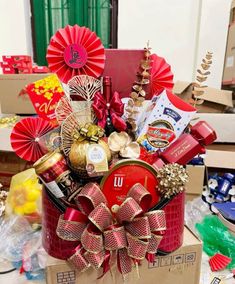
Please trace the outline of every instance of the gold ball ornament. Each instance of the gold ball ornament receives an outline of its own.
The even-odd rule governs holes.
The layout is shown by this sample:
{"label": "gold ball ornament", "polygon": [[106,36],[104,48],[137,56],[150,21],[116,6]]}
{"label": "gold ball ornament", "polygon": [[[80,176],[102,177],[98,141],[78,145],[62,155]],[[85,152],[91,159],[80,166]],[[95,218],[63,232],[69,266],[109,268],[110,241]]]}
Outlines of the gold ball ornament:
{"label": "gold ball ornament", "polygon": [[[91,143],[87,140],[83,140],[85,141],[77,142],[77,141],[72,144],[69,155],[69,159],[72,167],[73,167],[76,169],[86,169],[86,155],[88,148]],[[111,160],[111,152],[109,148],[107,143],[104,140],[100,139],[97,144],[103,147],[104,150],[106,154],[108,162],[112,161]]]}

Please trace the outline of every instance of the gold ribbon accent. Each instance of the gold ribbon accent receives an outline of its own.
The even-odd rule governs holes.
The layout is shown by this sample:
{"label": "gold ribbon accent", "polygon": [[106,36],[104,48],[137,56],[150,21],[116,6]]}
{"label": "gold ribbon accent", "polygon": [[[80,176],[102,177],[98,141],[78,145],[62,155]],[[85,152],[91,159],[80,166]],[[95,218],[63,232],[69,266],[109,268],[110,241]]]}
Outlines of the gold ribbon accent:
{"label": "gold ribbon accent", "polygon": [[73,139],[78,142],[79,142],[86,140],[90,140],[88,141],[93,142],[97,143],[100,138],[104,136],[104,130],[100,127],[94,124],[88,123],[86,124],[78,130],[75,130],[73,134]]}

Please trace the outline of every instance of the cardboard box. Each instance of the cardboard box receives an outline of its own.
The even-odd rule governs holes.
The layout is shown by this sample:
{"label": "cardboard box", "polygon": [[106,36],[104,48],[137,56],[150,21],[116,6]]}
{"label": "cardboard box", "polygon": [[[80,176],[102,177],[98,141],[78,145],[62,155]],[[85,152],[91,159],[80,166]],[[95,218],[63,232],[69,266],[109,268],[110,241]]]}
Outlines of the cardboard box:
{"label": "cardboard box", "polygon": [[[205,101],[202,105],[197,105],[198,112],[207,113],[223,113],[226,107],[233,107],[232,95],[232,91],[222,90],[207,87],[205,90],[204,94],[199,97]],[[192,95],[192,90],[193,88],[192,83],[181,81],[177,81],[174,86],[173,91],[173,93],[177,95],[187,102],[191,101]]]}
{"label": "cardboard box", "polygon": [[9,188],[12,176],[31,167],[32,165],[32,163],[30,163],[20,158],[13,152],[6,152],[0,151],[0,182],[3,186],[5,189]]}
{"label": "cardboard box", "polygon": [[0,75],[0,96],[1,112],[7,114],[35,114],[35,110],[28,96],[28,95],[19,96],[20,93],[28,84],[44,78],[51,74],[14,74],[10,75]]}
{"label": "cardboard box", "polygon": [[235,44],[234,40],[235,36],[235,1],[232,1],[230,13],[230,23],[228,31],[227,42],[226,52],[225,57],[224,66],[223,77],[222,81],[223,85],[228,85],[235,84]]}
{"label": "cardboard box", "polygon": [[189,177],[189,182],[187,183],[186,190],[186,202],[189,201],[190,201],[202,195],[203,186],[207,183],[207,171],[205,166],[203,165],[186,165],[186,169],[188,173]]}
{"label": "cardboard box", "polygon": [[201,120],[205,120],[216,132],[217,136],[216,143],[235,143],[235,130],[234,132],[235,126],[235,114],[230,114],[224,113],[226,114],[200,113],[196,113],[194,120],[191,121],[192,124],[194,124]]}
{"label": "cardboard box", "polygon": [[28,55],[3,55],[2,57],[3,61],[11,63],[24,62],[30,62],[32,61],[32,57]]}
{"label": "cardboard box", "polygon": [[[157,283],[166,284],[199,284],[200,269],[201,263],[202,245],[201,241],[186,228],[185,227],[184,236],[184,242],[182,247],[173,253],[166,256],[156,257],[154,264],[148,264],[147,261],[143,261],[141,267],[139,268],[140,278],[138,279],[136,270],[134,267],[131,274],[126,279],[125,283],[136,284],[140,283],[149,284]],[[79,275],[78,275],[75,270],[64,261],[57,260],[53,258],[49,257],[46,273],[47,284],[56,284],[63,283],[78,284],[82,283],[111,284],[113,283],[118,284],[123,283],[123,279],[119,272],[117,272],[115,267],[112,271],[112,275],[109,271],[104,277],[99,280],[97,279],[99,274],[95,270],[91,269]]]}
{"label": "cardboard box", "polygon": [[235,166],[235,151],[217,150],[212,150],[208,149],[206,153],[205,161],[205,165],[210,168],[214,168],[218,169],[215,171],[220,171],[220,169],[225,170],[231,172],[231,171],[234,172]]}

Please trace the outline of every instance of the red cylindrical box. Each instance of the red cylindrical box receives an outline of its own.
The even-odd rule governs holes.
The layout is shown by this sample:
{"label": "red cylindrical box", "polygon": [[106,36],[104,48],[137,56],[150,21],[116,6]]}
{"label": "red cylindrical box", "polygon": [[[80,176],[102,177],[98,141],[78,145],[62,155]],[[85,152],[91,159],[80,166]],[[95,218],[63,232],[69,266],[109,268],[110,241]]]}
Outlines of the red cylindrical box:
{"label": "red cylindrical box", "polygon": [[64,260],[70,257],[74,252],[74,250],[78,244],[78,242],[71,241],[67,241],[63,240],[57,236],[56,231],[57,225],[59,218],[59,217],[62,213],[57,209],[51,201],[50,201],[45,189],[43,189],[42,196],[42,243],[44,248],[48,254],[56,258],[62,259]]}

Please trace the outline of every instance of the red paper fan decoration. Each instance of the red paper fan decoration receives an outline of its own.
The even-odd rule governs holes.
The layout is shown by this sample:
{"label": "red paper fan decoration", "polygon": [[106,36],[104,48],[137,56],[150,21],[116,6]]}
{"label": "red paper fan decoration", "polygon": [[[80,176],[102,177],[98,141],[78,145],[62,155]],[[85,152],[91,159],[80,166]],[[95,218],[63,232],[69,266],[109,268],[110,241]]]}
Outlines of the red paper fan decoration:
{"label": "red paper fan decoration", "polygon": [[214,255],[214,256],[209,259],[209,263],[212,271],[217,271],[225,269],[227,266],[232,260],[232,259],[224,255],[218,253]]}
{"label": "red paper fan decoration", "polygon": [[47,133],[49,131],[53,129],[52,125],[47,121],[43,120],[42,118],[36,117],[29,117],[23,119],[16,124],[13,129],[11,135],[10,139],[11,141],[11,145],[16,154],[20,157],[25,160],[34,162],[36,161],[45,154],[41,147],[39,143],[40,137]]}
{"label": "red paper fan decoration", "polygon": [[95,77],[99,77],[102,73],[104,68],[105,59],[104,48],[100,39],[96,34],[89,29],[85,27],[81,27],[77,25],[71,26],[69,25],[64,28],[57,31],[52,37],[49,44],[46,57],[48,62],[49,67],[52,73],[56,73],[62,82],[66,83],[74,76],[83,74]]}
{"label": "red paper fan decoration", "polygon": [[174,84],[173,83],[173,74],[171,71],[171,66],[166,62],[164,58],[160,57],[153,53],[150,57],[151,61],[150,78],[150,98],[154,95],[158,95],[165,89],[172,90]]}

